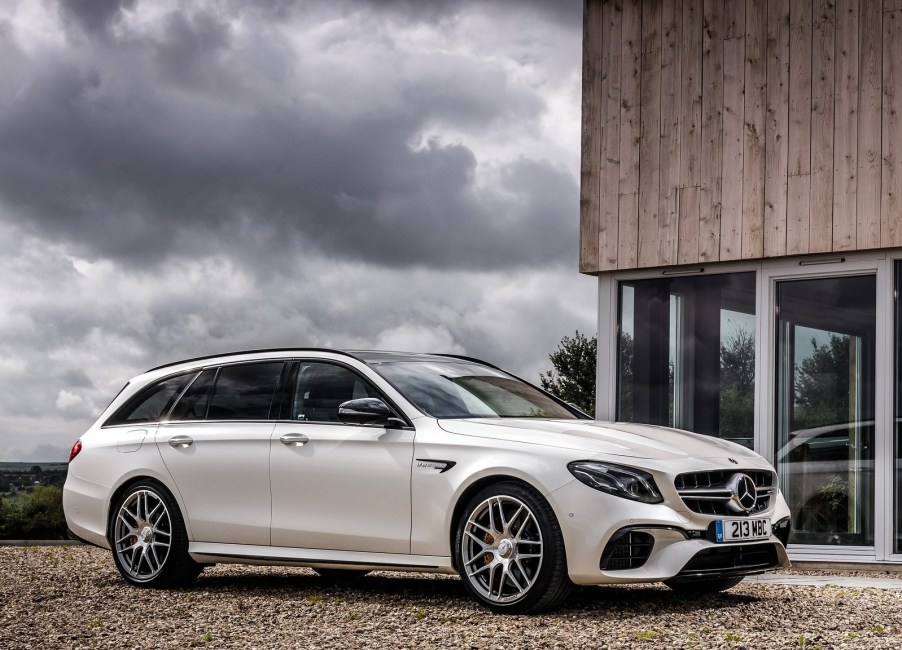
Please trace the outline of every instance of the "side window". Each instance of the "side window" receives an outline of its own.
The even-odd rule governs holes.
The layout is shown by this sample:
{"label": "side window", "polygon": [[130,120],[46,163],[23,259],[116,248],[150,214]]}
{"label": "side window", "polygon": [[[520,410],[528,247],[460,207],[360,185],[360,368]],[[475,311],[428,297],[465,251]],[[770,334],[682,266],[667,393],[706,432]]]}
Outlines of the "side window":
{"label": "side window", "polygon": [[197,420],[205,419],[217,369],[211,368],[205,370],[195,379],[184,393],[167,418],[175,421]]}
{"label": "side window", "polygon": [[296,387],[291,410],[291,419],[320,422],[337,422],[338,407],[341,403],[354,399],[382,396],[371,385],[354,372],[342,366],[327,363],[302,361],[299,366]]}
{"label": "side window", "polygon": [[196,373],[192,372],[167,378],[142,391],[129,401],[106,422],[104,426],[124,424],[135,424],[159,421],[162,416],[166,414],[174,401]]}
{"label": "side window", "polygon": [[215,420],[269,420],[271,406],[284,362],[279,361],[227,366],[221,368],[214,388],[206,419]]}

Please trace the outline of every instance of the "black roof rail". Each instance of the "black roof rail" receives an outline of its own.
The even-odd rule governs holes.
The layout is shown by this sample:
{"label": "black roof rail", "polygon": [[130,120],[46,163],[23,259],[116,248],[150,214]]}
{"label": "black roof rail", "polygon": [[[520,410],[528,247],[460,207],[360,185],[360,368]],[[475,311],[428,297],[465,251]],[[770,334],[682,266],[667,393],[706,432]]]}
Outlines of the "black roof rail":
{"label": "black roof rail", "polygon": [[463,355],[446,353],[436,353],[435,357],[436,356],[448,357],[451,358],[468,361],[476,363],[490,367],[497,370],[503,370],[497,366],[493,364],[477,358]]}
{"label": "black roof rail", "polygon": [[144,372],[151,372],[173,366],[222,357],[226,357],[247,354],[254,354],[278,352],[326,352],[339,354],[360,360],[357,356],[346,351],[328,348],[285,347],[287,348],[275,348],[244,350],[240,351],[226,352],[186,359],[161,365],[150,369]]}

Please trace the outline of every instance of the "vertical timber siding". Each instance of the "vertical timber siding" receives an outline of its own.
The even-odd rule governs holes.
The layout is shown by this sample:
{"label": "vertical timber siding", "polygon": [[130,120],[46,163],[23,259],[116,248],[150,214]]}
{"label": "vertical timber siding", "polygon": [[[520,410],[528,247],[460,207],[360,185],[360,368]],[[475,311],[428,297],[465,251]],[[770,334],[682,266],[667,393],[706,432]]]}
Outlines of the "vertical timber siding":
{"label": "vertical timber siding", "polygon": [[585,0],[580,270],[586,273],[824,252],[863,250],[902,246],[902,0]]}

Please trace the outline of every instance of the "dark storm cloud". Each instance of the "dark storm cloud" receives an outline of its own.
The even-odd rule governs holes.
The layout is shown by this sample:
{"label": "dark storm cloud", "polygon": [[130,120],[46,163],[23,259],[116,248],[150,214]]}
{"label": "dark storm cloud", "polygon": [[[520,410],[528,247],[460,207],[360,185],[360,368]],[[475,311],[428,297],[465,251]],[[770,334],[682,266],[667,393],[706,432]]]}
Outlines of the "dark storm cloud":
{"label": "dark storm cloud", "polygon": [[94,36],[105,36],[110,27],[119,20],[121,10],[134,7],[137,0],[64,0],[58,4],[60,12],[65,18],[67,23],[73,24],[87,34]]}
{"label": "dark storm cloud", "polygon": [[348,2],[351,6],[362,4],[393,10],[401,14],[423,19],[437,20],[451,16],[467,6],[478,5],[482,7],[490,6],[506,13],[519,13],[530,10],[538,11],[543,17],[573,25],[579,24],[582,17],[582,2],[578,0],[364,0],[360,2]]}
{"label": "dark storm cloud", "polygon": [[[579,0],[336,0],[335,4],[347,11],[364,8],[372,8],[382,11],[388,11],[404,19],[424,21],[437,21],[450,18],[467,9],[477,6],[483,8],[489,7],[510,14],[518,14],[531,10],[538,13],[545,18],[571,26],[579,27],[581,23],[583,3]],[[282,19],[304,9],[307,3],[290,0],[264,0],[252,3],[247,3],[239,1],[233,5],[236,9],[244,11],[262,11]]]}
{"label": "dark storm cloud", "polygon": [[579,3],[573,2],[302,1],[174,0],[99,2],[0,4],[0,306],[0,460],[64,460],[67,450],[129,378],[154,365],[194,356],[259,347],[306,346],[444,351],[482,356],[531,379],[547,368],[547,354],[565,333],[591,330],[595,318],[594,279],[576,274],[578,207]]}
{"label": "dark storm cloud", "polygon": [[[575,180],[568,172],[545,161],[523,159],[497,171],[490,183],[476,183],[478,161],[466,145],[411,141],[431,119],[466,126],[536,121],[544,108],[540,97],[511,86],[498,69],[455,69],[466,61],[436,56],[437,72],[410,71],[407,78],[375,65],[342,89],[320,68],[267,68],[265,54],[278,46],[260,39],[237,44],[225,19],[204,9],[167,14],[158,36],[131,34],[112,42],[73,45],[75,52],[28,61],[31,80],[0,117],[0,201],[18,215],[27,215],[32,230],[64,237],[92,257],[109,257],[137,266],[172,255],[233,253],[270,258],[291,256],[310,246],[338,255],[392,266],[419,265],[470,268],[561,262],[576,243]],[[67,9],[84,28],[99,29],[115,20],[117,5],[86,3]],[[365,77],[384,79],[386,98],[354,96],[354,83],[371,92],[374,84]],[[352,36],[337,36],[328,46],[334,51],[354,47]],[[296,89],[281,86],[291,76]],[[252,49],[260,61],[244,57]]]}

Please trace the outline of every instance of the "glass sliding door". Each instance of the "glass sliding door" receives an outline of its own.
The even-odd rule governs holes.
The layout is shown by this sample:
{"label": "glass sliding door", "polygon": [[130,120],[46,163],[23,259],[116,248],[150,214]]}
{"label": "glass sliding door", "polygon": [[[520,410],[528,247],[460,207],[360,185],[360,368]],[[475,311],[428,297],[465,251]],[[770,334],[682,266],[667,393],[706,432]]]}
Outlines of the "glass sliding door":
{"label": "glass sliding door", "polygon": [[895,447],[894,460],[894,488],[893,492],[895,517],[893,551],[897,554],[902,554],[902,300],[899,295],[902,291],[902,261],[894,261],[894,306],[894,345],[895,353],[894,376],[894,427]]}
{"label": "glass sliding door", "polygon": [[790,543],[817,545],[873,546],[874,542],[874,482],[876,299],[876,275],[781,281],[776,285],[776,347],[775,402],[776,462],[783,492],[792,511],[793,525]]}
{"label": "glass sliding door", "polygon": [[670,277],[621,282],[619,286],[619,336],[617,414],[618,420],[673,426],[731,440],[752,448],[754,438],[755,299],[756,279],[754,271],[715,275]]}

